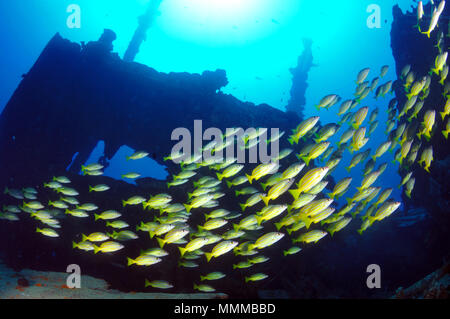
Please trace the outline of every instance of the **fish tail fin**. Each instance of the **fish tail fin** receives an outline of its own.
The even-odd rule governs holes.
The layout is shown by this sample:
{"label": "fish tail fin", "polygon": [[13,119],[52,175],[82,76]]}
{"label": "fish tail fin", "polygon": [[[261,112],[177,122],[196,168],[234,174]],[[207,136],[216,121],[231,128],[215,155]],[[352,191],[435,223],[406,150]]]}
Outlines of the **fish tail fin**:
{"label": "fish tail fin", "polygon": [[253,177],[247,174],[245,174],[250,184],[252,184]]}
{"label": "fish tail fin", "polygon": [[208,263],[210,261],[212,257],[212,253],[205,253],[205,256]]}
{"label": "fish tail fin", "polygon": [[265,191],[265,190],[268,185],[264,183],[261,183],[261,185],[264,191]]}
{"label": "fish tail fin", "polygon": [[94,214],[94,218],[96,222],[100,217],[98,214]]}
{"label": "fish tail fin", "polygon": [[288,230],[287,228],[287,231],[288,235],[292,235],[290,234],[294,231],[293,230],[289,228]]}
{"label": "fish tail fin", "polygon": [[288,255],[288,251],[284,250],[283,253],[284,256],[287,256]]}
{"label": "fish tail fin", "polygon": [[428,166],[423,168],[426,170],[429,174],[430,172],[429,167]]}
{"label": "fish tail fin", "polygon": [[289,190],[289,191],[294,198],[295,200],[298,199],[299,195],[300,196],[301,191],[297,189],[293,190]]}
{"label": "fish tail fin", "polygon": [[270,200],[269,196],[261,196],[261,198],[265,204],[265,206],[268,206]]}
{"label": "fish tail fin", "polygon": [[177,247],[179,248],[181,257],[183,257],[186,251],[186,249],[182,247]]}
{"label": "fish tail fin", "polygon": [[152,286],[151,285],[148,279],[145,279],[145,288],[150,287],[148,286]]}
{"label": "fish tail fin", "polygon": [[127,260],[127,265],[130,266],[135,263],[134,260],[128,257]]}
{"label": "fish tail fin", "polygon": [[282,226],[281,222],[277,222],[279,223],[274,223],[275,226],[277,230],[281,230],[280,229],[283,225]]}
{"label": "fish tail fin", "polygon": [[349,173],[351,169],[351,168],[349,165],[347,168],[346,166],[346,169]]}
{"label": "fish tail fin", "polygon": [[163,239],[159,238],[157,238],[158,243],[160,246],[160,248],[163,248],[164,244],[165,246],[165,241]]}
{"label": "fish tail fin", "polygon": [[357,192],[360,192],[364,189],[361,185],[361,187],[357,187],[355,188],[359,191]]}
{"label": "fish tail fin", "polygon": [[220,182],[223,178],[223,174],[217,173],[216,174]]}
{"label": "fish tail fin", "polygon": [[183,204],[185,207],[187,212],[189,213],[192,208],[192,206],[187,204]]}
{"label": "fish tail fin", "polygon": [[332,191],[331,193],[327,193],[328,196],[332,199],[334,199],[335,195]]}
{"label": "fish tail fin", "polygon": [[440,112],[442,120],[444,120],[445,116],[445,112]]}
{"label": "fish tail fin", "polygon": [[[126,205],[126,201],[124,200],[122,200],[122,204],[124,208]],[[144,208],[145,210],[145,207]]]}
{"label": "fish tail fin", "polygon": [[289,136],[288,141],[292,146],[294,143],[294,141],[292,137],[290,137]]}
{"label": "fish tail fin", "polygon": [[74,241],[72,241],[72,248],[74,249],[78,247],[77,243]]}
{"label": "fish tail fin", "polygon": [[411,93],[407,94],[406,95],[407,99],[410,100],[412,98],[413,94]]}
{"label": "fish tail fin", "polygon": [[94,250],[94,254],[96,254],[100,251],[100,247],[99,247],[95,245],[93,245]]}
{"label": "fish tail fin", "polygon": [[245,211],[246,205],[241,203],[239,204],[243,212]]}
{"label": "fish tail fin", "polygon": [[263,220],[262,216],[257,216],[256,218],[258,226],[259,224],[260,226]]}
{"label": "fish tail fin", "polygon": [[245,277],[245,283],[249,283],[247,282],[251,280],[250,279],[249,277]]}
{"label": "fish tail fin", "polygon": [[311,157],[306,156],[302,156],[301,158],[306,164],[306,166],[309,166],[310,158]]}
{"label": "fish tail fin", "polygon": [[226,181],[227,187],[230,188],[231,188],[232,184],[232,182],[228,181]]}
{"label": "fish tail fin", "polygon": [[362,229],[358,229],[357,231],[361,236],[363,232],[363,230]]}
{"label": "fish tail fin", "polygon": [[88,240],[88,237],[84,234],[82,234],[82,241],[84,241]]}
{"label": "fish tail fin", "polygon": [[151,239],[155,236],[155,232],[150,230],[149,233],[149,235]]}
{"label": "fish tail fin", "polygon": [[444,134],[445,139],[448,139],[448,136],[449,132],[447,131],[442,131],[443,136]]}
{"label": "fish tail fin", "polygon": [[309,229],[312,223],[312,219],[307,217],[306,217],[302,219],[301,219],[305,224],[306,225],[306,229]]}

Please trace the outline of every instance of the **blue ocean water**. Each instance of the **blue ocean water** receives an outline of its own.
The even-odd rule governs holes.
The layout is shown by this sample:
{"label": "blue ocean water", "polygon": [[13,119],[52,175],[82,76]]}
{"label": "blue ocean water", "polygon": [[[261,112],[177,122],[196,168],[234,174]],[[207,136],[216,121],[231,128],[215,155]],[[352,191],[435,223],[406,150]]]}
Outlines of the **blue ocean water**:
{"label": "blue ocean water", "polygon": [[[283,111],[289,100],[292,81],[290,69],[296,66],[298,57],[304,50],[303,38],[312,39],[313,66],[308,75],[304,117],[319,116],[322,124],[337,123],[339,104],[329,109],[318,110],[314,107],[326,94],[337,94],[345,100],[353,98],[356,76],[362,68],[371,68],[370,79],[378,75],[382,65],[389,65],[389,73],[379,82],[395,81],[397,65],[392,55],[391,42],[392,7],[397,4],[406,13],[417,1],[405,0],[352,1],[260,0],[163,0],[152,18],[152,24],[134,61],[166,73],[175,72],[201,73],[206,70],[225,69],[229,84],[221,90],[239,99],[257,104],[264,103]],[[11,97],[26,72],[30,69],[52,36],[57,32],[64,38],[77,43],[97,40],[105,28],[114,30],[118,38],[114,41],[114,52],[123,57],[138,24],[138,17],[145,12],[150,1],[63,0],[28,0],[26,7],[17,2],[0,2],[0,29],[5,49],[0,51],[0,67],[2,79],[0,83],[0,113]],[[128,171],[141,173],[141,177],[151,177],[161,181],[169,177],[165,167],[149,157],[136,161],[126,161],[125,157],[137,151],[123,144],[103,171],[105,176],[121,180],[125,164]],[[369,106],[371,111],[377,107],[380,111],[378,117],[379,125],[364,148],[374,150],[386,140],[387,105],[393,94],[376,100],[372,94],[359,106]],[[388,152],[377,160],[376,168],[384,161],[389,165],[376,183],[383,188],[393,187],[391,198],[400,201],[403,189],[397,187],[401,180],[398,162],[393,163],[393,154]],[[353,156],[346,151],[339,167],[332,175],[336,182],[348,176],[353,177],[352,186],[359,186],[363,177],[360,173],[364,164],[360,164],[349,173],[345,169]],[[80,9],[81,28],[69,28],[66,21],[71,14],[67,8],[75,3]],[[104,142],[100,140],[84,164],[97,163],[104,153]],[[374,4],[380,15],[379,27],[372,28],[368,20],[373,13]],[[330,141],[335,144],[346,128],[342,128]],[[338,200],[340,206],[345,205],[345,197]],[[356,190],[352,189],[345,196],[352,196]],[[375,255],[382,253],[374,246]]]}
{"label": "blue ocean water", "polygon": [[[288,101],[292,78],[289,69],[294,67],[303,49],[302,38],[311,38],[315,66],[309,73],[305,113],[307,117],[317,114],[314,106],[324,95],[334,93],[351,98],[354,91],[355,75],[363,68],[368,67],[377,72],[383,64],[391,67],[385,81],[393,80],[395,67],[391,52],[389,34],[392,21],[392,6],[397,3],[404,11],[410,10],[414,2],[385,0],[376,2],[380,9],[381,28],[369,28],[366,21],[373,12],[367,10],[372,3],[368,1],[351,1],[251,0],[247,1],[203,0],[166,0],[161,3],[153,24],[135,61],[148,65],[161,72],[181,72],[200,73],[205,70],[226,69],[229,84],[222,90],[242,100],[257,104],[264,103],[283,110]],[[113,29],[117,35],[113,51],[123,56],[137,24],[137,17],[144,13],[149,1],[76,1],[44,1],[30,0],[25,8],[19,4],[3,2],[0,6],[0,29],[8,49],[0,51],[0,62],[3,76],[6,80],[0,83],[0,112],[6,103],[21,79],[20,75],[27,72],[51,37],[57,32],[74,42],[79,42],[97,38],[105,28]],[[385,140],[384,130],[386,101],[378,102],[369,98],[364,105],[380,107],[379,128],[367,145],[374,150],[379,142]],[[77,4],[81,10],[81,28],[68,29],[67,20],[71,13],[66,10],[72,4]],[[389,166],[380,179],[385,184],[397,185],[400,180],[396,173],[398,166],[394,164]],[[323,123],[337,122],[337,108],[319,113]],[[157,178],[164,175],[164,168],[155,166],[154,174],[146,175]],[[348,175],[346,171],[339,170],[335,173],[336,181]],[[347,155],[343,160],[343,165],[349,163],[351,157]],[[107,172],[107,176],[120,176],[119,172]],[[396,187],[392,196],[399,198],[399,191]],[[385,161],[391,161],[392,157],[385,155]]]}

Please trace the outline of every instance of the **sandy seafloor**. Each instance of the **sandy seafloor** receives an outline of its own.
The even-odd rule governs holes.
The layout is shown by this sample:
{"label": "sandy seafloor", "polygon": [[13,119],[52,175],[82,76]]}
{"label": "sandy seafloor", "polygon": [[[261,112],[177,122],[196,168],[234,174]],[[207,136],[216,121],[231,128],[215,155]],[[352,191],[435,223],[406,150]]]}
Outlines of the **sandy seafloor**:
{"label": "sandy seafloor", "polygon": [[189,293],[185,294],[163,293],[121,292],[117,290],[111,289],[106,281],[89,276],[81,275],[81,288],[72,289],[67,287],[66,281],[69,274],[67,273],[37,271],[26,269],[17,272],[3,264],[0,259],[0,299],[226,299],[227,295],[220,293]]}

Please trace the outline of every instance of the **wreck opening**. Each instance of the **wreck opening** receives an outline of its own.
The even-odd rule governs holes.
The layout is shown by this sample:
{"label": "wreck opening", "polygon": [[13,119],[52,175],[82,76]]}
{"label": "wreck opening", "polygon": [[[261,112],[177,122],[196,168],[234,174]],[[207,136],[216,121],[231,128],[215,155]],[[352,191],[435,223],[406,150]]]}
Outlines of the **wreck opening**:
{"label": "wreck opening", "polygon": [[[135,151],[137,151],[126,145],[121,146],[111,159],[108,159],[105,155],[105,142],[101,139],[92,151],[88,159],[83,165],[87,165],[91,163],[99,163],[104,165],[103,176],[107,176],[117,180],[122,180],[132,184],[136,184],[134,180],[124,179],[121,176],[130,172],[139,172],[140,176],[139,178],[143,178],[147,177],[159,180],[165,180],[168,174],[166,166],[161,165],[149,156],[138,160],[127,160],[127,156],[132,155]],[[78,174],[82,174],[81,170]]]}

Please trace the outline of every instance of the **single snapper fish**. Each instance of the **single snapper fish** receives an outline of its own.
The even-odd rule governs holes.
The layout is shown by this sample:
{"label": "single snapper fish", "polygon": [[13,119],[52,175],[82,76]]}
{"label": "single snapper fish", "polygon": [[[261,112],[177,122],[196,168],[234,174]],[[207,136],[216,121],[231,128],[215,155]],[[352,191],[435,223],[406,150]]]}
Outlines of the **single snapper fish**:
{"label": "single snapper fish", "polygon": [[109,220],[118,218],[123,215],[114,210],[108,210],[100,214],[94,214],[95,221],[100,219],[105,220]]}
{"label": "single snapper fish", "polygon": [[85,251],[92,251],[94,250],[94,246],[91,242],[85,241],[84,242],[76,243],[77,242],[72,242],[72,246],[74,250],[76,248]]}
{"label": "single snapper fish", "polygon": [[316,125],[320,118],[321,117],[315,116],[307,119],[303,121],[298,125],[296,129],[293,130],[293,135],[290,136],[288,140],[292,146],[293,143],[298,144],[298,141],[303,137]]}
{"label": "single snapper fish", "polygon": [[257,224],[259,225],[264,221],[270,220],[278,216],[284,212],[287,208],[286,204],[282,205],[272,205],[264,207],[263,209],[256,217]]}
{"label": "single snapper fish", "polygon": [[96,233],[91,233],[91,234],[87,236],[84,234],[82,234],[82,241],[99,242],[105,241],[106,240],[110,238],[109,236],[103,233],[99,232],[94,232]]}
{"label": "single snapper fish", "polygon": [[272,186],[268,192],[267,196],[265,196],[261,195],[261,198],[264,202],[266,206],[268,205],[270,200],[272,200],[276,199],[287,191],[292,185],[295,181],[295,180],[296,179],[292,178],[290,179],[286,179],[279,182],[273,186]]}
{"label": "single snapper fish", "polygon": [[113,241],[103,242],[100,246],[93,245],[94,249],[94,253],[96,254],[99,252],[105,253],[114,252],[120,250],[125,247],[121,244]]}
{"label": "single snapper fish", "polygon": [[375,212],[374,216],[368,216],[369,221],[373,223],[373,222],[378,220],[379,221],[389,216],[398,209],[398,208],[401,204],[401,202],[391,201],[387,201]]}
{"label": "single snapper fish", "polygon": [[264,198],[266,195],[262,193],[255,193],[250,198],[249,197],[245,203],[241,203],[239,204],[243,212],[244,212],[247,207],[250,207],[255,205],[261,201],[263,196]]}
{"label": "single snapper fish", "polygon": [[267,275],[263,273],[257,273],[250,276],[246,276],[245,278],[245,281],[246,283],[250,281],[259,281],[268,278],[268,275]]}
{"label": "single snapper fish", "polygon": [[435,123],[435,110],[427,110],[424,116],[424,119],[422,123],[423,129],[418,133],[417,134],[418,138],[420,139],[423,134],[429,142],[430,138],[431,140],[431,136],[430,133]]}
{"label": "single snapper fish", "polygon": [[260,237],[256,240],[254,244],[250,244],[248,248],[250,249],[248,250],[258,249],[262,249],[264,248],[272,245],[280,240],[284,237],[284,234],[279,232],[270,232]]}
{"label": "single snapper fish", "polygon": [[136,151],[136,152],[129,156],[126,156],[126,159],[127,161],[131,159],[132,160],[136,160],[141,159],[148,156],[149,154],[148,152],[142,151]]}
{"label": "single snapper fish", "polygon": [[93,192],[91,191],[97,192],[101,192],[109,190],[111,188],[107,185],[103,184],[98,184],[100,185],[93,186],[89,186],[89,192]]}
{"label": "single snapper fish", "polygon": [[449,117],[446,124],[446,128],[442,131],[443,136],[444,134],[445,139],[448,139],[448,136],[450,132],[450,119]]}
{"label": "single snapper fish", "polygon": [[48,237],[59,237],[59,234],[55,231],[53,229],[47,228],[42,228],[44,229],[37,228],[36,231],[37,232],[42,234]]}
{"label": "single snapper fish", "polygon": [[332,199],[336,198],[336,199],[344,194],[348,189],[351,183],[352,179],[353,178],[349,177],[341,180],[336,184],[332,192],[327,195]]}
{"label": "single snapper fish", "polygon": [[126,174],[121,175],[121,176],[124,180],[125,178],[128,179],[135,179],[141,176],[139,173],[131,172]]}
{"label": "single snapper fish", "polygon": [[357,130],[365,119],[368,113],[368,107],[362,107],[355,113],[354,122],[353,120],[352,127],[356,130]]}
{"label": "single snapper fish", "polygon": [[366,79],[370,71],[370,68],[364,68],[358,73],[357,77],[356,84],[360,84],[364,82]]}
{"label": "single snapper fish", "polygon": [[429,168],[433,159],[433,150],[432,146],[429,146],[429,147],[423,150],[421,156],[420,161],[419,159],[418,164],[422,166],[423,164],[424,169],[429,173],[430,173]]}
{"label": "single snapper fish", "polygon": [[158,238],[157,239],[158,243],[162,249],[165,244],[175,243],[174,242],[186,236],[189,232],[189,230],[185,229],[174,228],[165,235],[164,239]]}
{"label": "single snapper fish", "polygon": [[318,105],[316,105],[317,110],[321,109],[319,108],[324,108],[331,104],[336,98],[338,96],[335,94],[331,94],[326,96],[321,99]]}
{"label": "single snapper fish", "polygon": [[253,180],[258,180],[262,177],[271,174],[275,173],[278,168],[278,164],[274,162],[269,162],[271,163],[264,163],[259,165],[253,170],[251,175],[246,174],[247,179],[251,185]]}
{"label": "single snapper fish", "polygon": [[86,213],[86,211],[77,209],[73,209],[73,210],[66,209],[65,212],[65,214],[71,215],[71,216],[79,218],[84,218],[89,217],[89,214]]}
{"label": "single snapper fish", "polygon": [[76,189],[65,187],[60,187],[56,189],[57,193],[61,193],[67,196],[76,196],[80,194],[75,190]]}
{"label": "single snapper fish", "polygon": [[148,207],[158,209],[166,205],[170,202],[172,201],[172,196],[168,194],[162,193],[163,194],[158,194],[154,196],[153,196],[146,202],[144,203],[143,201],[143,208],[145,209]]}
{"label": "single snapper fish", "polygon": [[137,205],[142,203],[145,202],[145,198],[144,198],[140,196],[134,196],[126,200],[122,200],[122,204],[124,208],[127,205]]}
{"label": "single snapper fish", "polygon": [[295,199],[298,199],[301,193],[306,192],[316,185],[320,182],[322,181],[322,180],[328,172],[329,168],[327,167],[320,167],[309,170],[304,176],[303,176],[297,184],[297,189],[289,191]]}
{"label": "single snapper fish", "polygon": [[212,272],[203,276],[201,274],[200,279],[200,281],[202,281],[209,280],[207,281],[218,280],[224,278],[226,275],[224,273],[220,272]]}
{"label": "single snapper fish", "polygon": [[193,199],[189,204],[184,204],[185,207],[188,213],[193,208],[197,208],[203,206],[208,203],[212,201],[214,199],[214,195],[212,194],[206,194],[202,195]]}
{"label": "single snapper fish", "polygon": [[290,213],[292,209],[299,209],[303,207],[313,201],[317,196],[316,194],[312,194],[304,193],[306,194],[299,195],[299,197],[286,209],[288,209],[288,213]]}
{"label": "single snapper fish", "polygon": [[233,176],[239,173],[244,167],[244,165],[240,164],[232,164],[232,165],[226,168],[223,172],[224,173],[217,173],[217,176],[219,180],[222,180],[224,178],[228,178]]}
{"label": "single snapper fish", "polygon": [[71,183],[70,179],[66,178],[68,177],[62,176],[57,176],[59,177],[54,176],[52,180],[53,181],[60,183],[65,184]]}
{"label": "single snapper fish", "polygon": [[232,250],[238,245],[238,242],[234,241],[223,241],[214,246],[214,247],[210,253],[205,253],[205,256],[207,260],[208,263],[213,257],[216,258]]}
{"label": "single snapper fish", "polygon": [[301,242],[310,243],[312,242],[317,243],[317,242],[328,234],[326,231],[318,230],[312,230],[299,236],[298,238],[294,239],[293,238],[293,243]]}
{"label": "single snapper fish", "polygon": [[173,285],[166,281],[162,280],[154,280],[150,282],[147,278],[145,281],[145,288],[150,287],[161,289],[169,289],[174,287]]}
{"label": "single snapper fish", "polygon": [[199,285],[198,286],[195,282],[193,285],[194,290],[198,290],[202,292],[214,292],[215,290],[214,288],[208,285],[203,285],[205,284]]}
{"label": "single snapper fish", "polygon": [[81,169],[82,171],[85,176],[86,171],[96,171],[100,170],[104,168],[104,166],[98,163],[94,163],[84,166],[82,164]]}
{"label": "single snapper fish", "polygon": [[127,258],[128,264],[128,266],[130,266],[134,264],[141,266],[150,266],[157,263],[161,262],[161,259],[157,257],[150,255],[141,255],[135,259]]}
{"label": "single snapper fish", "polygon": [[313,146],[307,156],[304,156],[300,158],[306,163],[306,166],[309,166],[309,163],[311,159],[314,159],[318,157],[324,153],[329,146],[330,144],[330,142],[326,141],[327,142],[322,142]]}
{"label": "single snapper fish", "polygon": [[327,230],[330,234],[332,237],[334,233],[339,231],[346,227],[351,221],[352,219],[352,217],[345,217],[337,221],[329,226]]}

